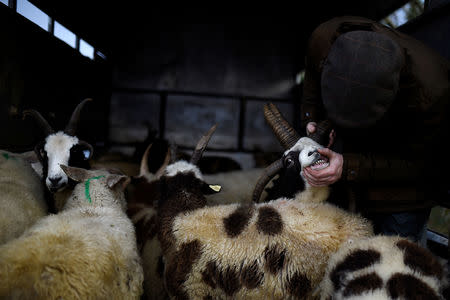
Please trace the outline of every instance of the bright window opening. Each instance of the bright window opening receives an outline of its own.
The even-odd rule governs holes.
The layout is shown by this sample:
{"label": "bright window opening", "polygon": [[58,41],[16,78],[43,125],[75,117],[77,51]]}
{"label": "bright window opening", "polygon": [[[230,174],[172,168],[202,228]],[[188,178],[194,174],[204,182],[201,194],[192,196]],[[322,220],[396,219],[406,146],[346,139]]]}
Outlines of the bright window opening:
{"label": "bright window opening", "polygon": [[49,21],[49,16],[28,1],[24,0],[17,0],[17,12],[40,27],[45,30],[48,31]]}
{"label": "bright window opening", "polygon": [[79,50],[81,54],[92,59],[94,58],[94,49],[91,45],[84,41],[85,40],[80,39],[80,43]]}
{"label": "bright window opening", "polygon": [[424,0],[411,0],[403,6],[392,13],[388,16],[379,22],[385,25],[394,28],[398,27],[404,24],[418,16],[423,13],[424,9]]}
{"label": "bright window opening", "polygon": [[8,6],[8,0],[0,0],[0,2]]}
{"label": "bright window opening", "polygon": [[58,38],[66,43],[72,47],[75,48],[76,44],[76,35],[59,23],[55,21],[54,31],[54,35]]}

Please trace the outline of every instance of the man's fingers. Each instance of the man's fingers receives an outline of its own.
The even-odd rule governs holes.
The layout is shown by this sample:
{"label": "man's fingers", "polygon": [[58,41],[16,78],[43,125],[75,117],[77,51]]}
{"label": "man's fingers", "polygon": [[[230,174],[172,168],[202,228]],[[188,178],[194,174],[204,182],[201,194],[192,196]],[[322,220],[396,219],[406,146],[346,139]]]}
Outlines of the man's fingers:
{"label": "man's fingers", "polygon": [[314,133],[316,129],[316,125],[317,126],[316,122],[309,122],[306,127],[308,135],[309,134]]}

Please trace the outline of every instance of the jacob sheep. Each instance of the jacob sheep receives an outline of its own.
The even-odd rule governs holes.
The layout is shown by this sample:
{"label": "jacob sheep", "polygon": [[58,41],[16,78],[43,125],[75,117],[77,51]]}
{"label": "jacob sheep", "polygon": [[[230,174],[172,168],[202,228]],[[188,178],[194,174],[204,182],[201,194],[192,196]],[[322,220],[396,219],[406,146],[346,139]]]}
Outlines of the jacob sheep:
{"label": "jacob sheep", "polygon": [[434,300],[446,299],[450,296],[446,274],[445,264],[441,263],[431,252],[408,239],[396,236],[380,236],[344,243],[340,249],[330,258],[324,278],[318,290],[323,300],[330,299],[420,299]]}
{"label": "jacob sheep", "polygon": [[[152,182],[153,190],[159,200],[157,210],[158,237],[163,253],[165,287],[170,296],[177,299],[223,299],[227,298],[240,299],[293,299],[308,298],[323,276],[328,258],[345,241],[373,235],[371,224],[364,218],[344,211],[330,204],[324,203],[328,195],[328,188],[314,188],[307,185],[305,190],[299,193],[293,199],[283,198],[260,204],[237,204],[219,205],[208,207],[205,194],[217,191],[217,186],[208,185],[196,165],[215,127],[199,141],[190,162],[180,161],[168,165],[159,179]],[[315,163],[321,158],[311,153],[320,146],[307,138],[296,143],[300,152],[299,162],[303,168]]]}
{"label": "jacob sheep", "polygon": [[[32,116],[44,131],[46,138],[35,146],[34,150],[39,161],[32,165],[36,171],[43,179],[48,189],[52,194],[63,191],[69,184],[69,178],[60,167],[60,165],[65,165],[89,169],[89,160],[93,154],[93,147],[88,143],[79,139],[75,134],[82,109],[87,102],[93,99],[87,98],[78,104],[72,114],[69,122],[63,131],[55,131],[38,111],[30,109],[23,112],[23,117]],[[56,195],[55,203],[49,203],[49,209],[54,212],[61,208],[64,203],[59,203],[65,201],[68,195],[71,191],[70,190],[63,195]]]}
{"label": "jacob sheep", "polygon": [[27,160],[24,159],[22,155],[6,151],[0,150],[0,245],[21,235],[25,230],[47,214],[47,207],[44,195],[44,188],[39,177],[34,171]]}
{"label": "jacob sheep", "polygon": [[125,213],[126,204],[123,190],[129,181],[129,177],[110,173],[104,170],[89,171],[81,168],[68,167],[60,166],[72,180],[78,182],[62,211],[55,215],[50,215],[40,220],[20,237],[0,247],[0,298],[17,299],[138,299],[142,293],[143,272],[136,246],[135,234],[133,225]]}
{"label": "jacob sheep", "polygon": [[[152,181],[156,180],[161,176],[171,157],[168,151],[163,163],[154,174],[150,172],[149,168],[150,162],[154,157],[150,155],[153,144],[148,146],[141,159],[140,170],[140,175],[132,178],[132,183],[129,187],[128,209],[127,213],[135,225],[138,243],[143,263],[144,275],[144,293],[148,299],[167,299],[167,295],[164,288],[162,273],[163,268],[162,255],[162,251],[156,235],[157,231],[156,214],[157,202],[158,200],[153,192],[153,186]],[[222,187],[220,193],[215,193],[210,195],[206,195],[207,205],[214,205],[236,203],[251,203],[253,189],[258,179],[264,170],[263,168],[254,168],[256,169],[241,170],[214,174],[204,175],[205,180],[209,182],[219,182]],[[266,196],[264,192],[263,198]]]}

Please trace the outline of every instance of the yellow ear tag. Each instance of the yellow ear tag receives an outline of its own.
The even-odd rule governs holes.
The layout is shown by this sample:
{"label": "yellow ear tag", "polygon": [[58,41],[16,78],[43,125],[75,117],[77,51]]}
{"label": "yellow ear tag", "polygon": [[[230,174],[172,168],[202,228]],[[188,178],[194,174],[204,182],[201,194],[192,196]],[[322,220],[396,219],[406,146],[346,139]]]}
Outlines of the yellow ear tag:
{"label": "yellow ear tag", "polygon": [[219,185],[209,185],[210,188],[216,192],[220,192],[221,188],[221,186]]}

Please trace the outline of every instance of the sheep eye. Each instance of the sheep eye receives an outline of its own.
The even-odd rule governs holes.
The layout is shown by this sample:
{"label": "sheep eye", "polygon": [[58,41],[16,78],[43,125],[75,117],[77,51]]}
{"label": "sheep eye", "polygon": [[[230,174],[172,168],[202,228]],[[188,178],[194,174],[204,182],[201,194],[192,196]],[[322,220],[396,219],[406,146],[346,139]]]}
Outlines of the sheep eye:
{"label": "sheep eye", "polygon": [[287,166],[292,166],[290,165],[294,164],[294,160],[291,158],[287,158],[286,161],[285,160]]}

